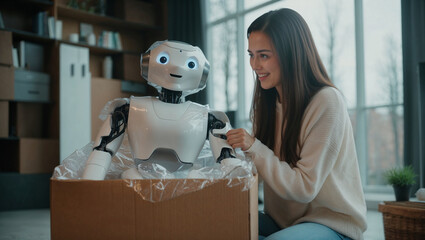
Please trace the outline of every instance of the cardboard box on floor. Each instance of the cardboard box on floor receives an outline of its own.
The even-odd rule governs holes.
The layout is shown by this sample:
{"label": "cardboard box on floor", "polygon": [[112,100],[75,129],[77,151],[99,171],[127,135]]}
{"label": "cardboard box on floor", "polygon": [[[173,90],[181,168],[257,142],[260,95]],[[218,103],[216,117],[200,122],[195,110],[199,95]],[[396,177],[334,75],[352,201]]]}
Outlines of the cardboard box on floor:
{"label": "cardboard box on floor", "polygon": [[[243,184],[231,187],[227,186],[228,179],[220,179],[215,183],[200,190],[184,194],[169,200],[154,202],[146,201],[131,188],[125,180],[90,181],[86,180],[51,180],[51,239],[125,239],[129,240],[134,239],[228,239],[237,240],[258,239],[258,180],[256,176],[250,190],[242,192]],[[144,188],[149,188],[154,180],[133,180]],[[163,180],[166,186],[180,184],[182,179],[169,179]],[[198,184],[195,180],[187,179],[189,185]]]}

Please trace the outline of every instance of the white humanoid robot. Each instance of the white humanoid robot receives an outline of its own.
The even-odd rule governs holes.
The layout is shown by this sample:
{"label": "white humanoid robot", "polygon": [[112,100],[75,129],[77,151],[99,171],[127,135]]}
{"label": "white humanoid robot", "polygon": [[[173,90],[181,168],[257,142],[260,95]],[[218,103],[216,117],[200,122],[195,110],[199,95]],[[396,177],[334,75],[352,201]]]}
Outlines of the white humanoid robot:
{"label": "white humanoid robot", "polygon": [[[141,57],[141,75],[160,92],[158,97],[134,97],[114,101],[112,109],[100,130],[94,144],[94,148],[87,161],[82,179],[103,180],[110,166],[111,160],[120,147],[126,128],[133,158],[136,165],[144,161],[160,164],[168,170],[172,172],[190,167],[197,158],[207,138],[209,139],[214,159],[218,162],[231,162],[235,160],[235,153],[231,146],[227,144],[225,134],[231,128],[228,117],[222,112],[214,111],[210,112],[207,106],[183,100],[185,95],[193,94],[205,87],[209,69],[209,64],[202,51],[197,47],[181,42],[164,41],[155,43]],[[138,172],[134,170],[123,174],[125,178],[138,178]]]}

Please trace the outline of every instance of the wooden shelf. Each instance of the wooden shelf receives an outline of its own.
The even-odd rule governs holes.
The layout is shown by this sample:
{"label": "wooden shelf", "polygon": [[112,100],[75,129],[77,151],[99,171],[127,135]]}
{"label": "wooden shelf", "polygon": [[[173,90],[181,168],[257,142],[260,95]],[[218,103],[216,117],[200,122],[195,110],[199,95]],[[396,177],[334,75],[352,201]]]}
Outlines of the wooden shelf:
{"label": "wooden shelf", "polygon": [[144,24],[139,23],[129,22],[119,18],[109,16],[105,16],[84,11],[65,6],[57,5],[58,14],[58,18],[65,17],[77,19],[80,21],[103,26],[111,27],[128,30],[161,30],[161,27],[157,26],[152,26]]}
{"label": "wooden shelf", "polygon": [[30,40],[31,42],[42,43],[53,43],[56,41],[60,42],[58,43],[63,43],[72,45],[85,47],[89,48],[91,53],[97,54],[100,55],[113,55],[125,53],[134,54],[139,54],[138,52],[126,51],[95,46],[90,45],[83,43],[76,43],[65,40],[59,40],[50,38],[46,36],[41,36],[32,32],[29,32],[15,29],[5,28],[0,28],[0,30],[9,31],[13,33],[14,39],[23,40]]}
{"label": "wooden shelf", "polygon": [[46,36],[42,36],[35,33],[21,30],[9,28],[0,28],[0,30],[8,31],[12,32],[13,35],[15,39],[22,40],[30,40],[34,42],[43,43],[52,43],[56,40]]}
{"label": "wooden shelf", "polygon": [[72,45],[84,47],[89,48],[90,53],[100,55],[116,55],[124,53],[135,54],[139,54],[138,52],[126,51],[114,49],[107,48],[96,46],[89,45],[84,43],[76,43],[64,40],[59,40],[59,43],[63,43]]}

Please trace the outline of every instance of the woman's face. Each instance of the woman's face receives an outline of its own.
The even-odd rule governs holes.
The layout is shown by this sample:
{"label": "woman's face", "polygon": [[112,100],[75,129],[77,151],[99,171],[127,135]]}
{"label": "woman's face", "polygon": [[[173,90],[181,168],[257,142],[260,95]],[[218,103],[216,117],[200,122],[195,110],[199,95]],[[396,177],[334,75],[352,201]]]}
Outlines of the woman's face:
{"label": "woman's face", "polygon": [[260,82],[261,87],[264,89],[270,89],[275,87],[281,97],[281,83],[280,81],[281,77],[281,73],[278,58],[273,45],[269,36],[264,33],[260,31],[255,31],[250,34],[248,41],[248,51],[250,58],[250,64],[252,68],[255,72]]}

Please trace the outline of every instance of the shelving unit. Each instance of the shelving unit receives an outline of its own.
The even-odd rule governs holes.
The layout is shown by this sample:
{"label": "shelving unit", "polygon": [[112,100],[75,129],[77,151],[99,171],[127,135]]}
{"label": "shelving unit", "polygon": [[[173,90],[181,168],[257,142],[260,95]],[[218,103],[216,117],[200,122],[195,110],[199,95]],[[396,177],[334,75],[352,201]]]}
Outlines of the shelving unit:
{"label": "shelving unit", "polygon": [[[41,194],[49,194],[45,187],[48,182],[48,176],[52,174],[52,168],[29,173],[20,172],[18,162],[23,150],[19,148],[21,142],[26,139],[33,139],[51,143],[57,141],[51,147],[45,146],[44,152],[50,152],[57,156],[51,160],[59,164],[60,108],[60,54],[59,47],[64,44],[87,48],[89,53],[91,80],[91,107],[91,134],[93,140],[101,123],[97,116],[106,102],[118,97],[128,97],[132,95],[151,95],[156,94],[156,90],[149,86],[136,72],[140,72],[139,63],[133,63],[154,41],[167,39],[167,0],[105,0],[112,7],[106,8],[106,15],[86,11],[68,6],[69,0],[15,0],[15,1],[0,1],[0,12],[5,26],[0,28],[0,32],[11,32],[11,45],[5,46],[6,42],[0,38],[0,70],[14,71],[13,60],[6,56],[7,61],[2,61],[2,54],[14,48],[18,48],[21,40],[44,46],[44,68],[42,72],[50,76],[50,101],[42,103],[26,102],[4,96],[0,90],[0,111],[3,116],[0,120],[0,146],[14,148],[15,153],[7,155],[0,163],[0,191],[4,197],[8,195],[16,197],[21,192],[34,192],[27,189],[33,187],[44,186]],[[76,42],[69,41],[71,33],[80,33],[80,23],[91,24],[96,38],[96,44],[102,31],[120,32],[122,49],[114,49],[88,44],[82,41]],[[35,33],[33,28],[34,16],[39,12],[45,12],[56,21],[62,21],[62,39],[57,39]],[[10,128],[18,118],[24,117],[28,122],[19,124],[39,123],[43,133],[42,135],[15,136]],[[36,203],[29,203],[30,199],[21,200],[22,204],[15,204],[6,207],[12,200],[0,201],[0,210],[7,210],[38,207]],[[112,79],[103,78],[102,63],[106,56],[111,56],[114,64],[114,73]],[[137,13],[151,14],[149,22],[139,21],[139,16],[130,18],[125,14],[134,14],[135,8]],[[123,84],[137,85],[136,89],[144,89],[144,93],[121,91]],[[0,89],[13,83],[15,77],[0,76]],[[40,111],[31,115],[22,116],[22,110],[30,106],[37,106]],[[25,179],[26,184],[20,185],[16,188],[10,188],[4,181],[13,181],[19,181]],[[48,196],[36,199],[43,199],[43,203],[38,204],[39,207],[46,207],[46,200]],[[80,4],[84,3],[95,4],[95,0],[90,1],[76,0]],[[31,179],[44,182],[35,182],[31,186]],[[141,7],[146,7],[150,10],[141,9],[136,10]],[[28,198],[27,194],[21,197]],[[6,129],[7,133],[2,135]],[[29,161],[32,159],[23,159]]]}

